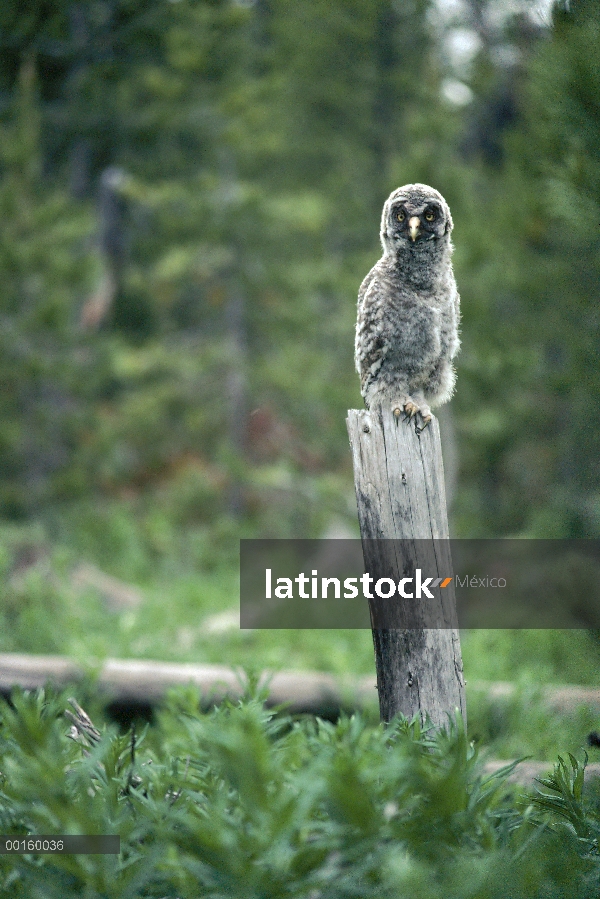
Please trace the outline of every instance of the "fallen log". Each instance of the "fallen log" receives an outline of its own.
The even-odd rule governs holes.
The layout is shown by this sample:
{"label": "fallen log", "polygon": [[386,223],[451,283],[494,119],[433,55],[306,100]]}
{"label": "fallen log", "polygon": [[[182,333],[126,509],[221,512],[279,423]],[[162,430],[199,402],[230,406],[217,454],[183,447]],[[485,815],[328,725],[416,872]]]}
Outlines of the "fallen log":
{"label": "fallen log", "polygon": [[[0,694],[8,696],[13,688],[36,689],[48,683],[61,687],[76,683],[92,676],[99,691],[108,697],[126,704],[144,703],[153,705],[159,702],[171,687],[190,685],[198,687],[204,707],[220,702],[225,697],[240,698],[246,690],[244,674],[224,665],[164,662],[152,660],[130,660],[107,659],[96,667],[85,667],[66,657],[6,653],[0,655]],[[285,705],[291,712],[316,714],[326,717],[375,705],[377,701],[375,676],[341,678],[327,673],[306,671],[269,672],[265,670],[258,681],[268,692],[267,702],[272,706]],[[548,685],[541,688],[544,703],[557,712],[569,713],[582,706],[600,710],[600,689],[573,685]],[[468,692],[483,692],[491,702],[507,700],[518,694],[518,686],[510,682],[469,681]]]}
{"label": "fallen log", "polygon": [[[246,677],[228,666],[162,662],[153,660],[127,660],[107,659],[96,668],[87,669],[66,657],[12,654],[0,654],[0,693],[8,697],[12,688],[36,689],[50,683],[58,687],[76,683],[90,676],[94,679],[97,690],[106,696],[107,700],[122,705],[156,705],[171,687],[190,685],[199,689],[202,707],[206,708],[222,702],[225,697],[236,699],[244,695],[246,688]],[[318,714],[323,717],[336,717],[342,710],[350,711],[376,703],[375,678],[346,679],[319,672],[266,672],[260,676],[259,686],[267,691],[267,703],[271,706],[284,705],[290,712]]]}

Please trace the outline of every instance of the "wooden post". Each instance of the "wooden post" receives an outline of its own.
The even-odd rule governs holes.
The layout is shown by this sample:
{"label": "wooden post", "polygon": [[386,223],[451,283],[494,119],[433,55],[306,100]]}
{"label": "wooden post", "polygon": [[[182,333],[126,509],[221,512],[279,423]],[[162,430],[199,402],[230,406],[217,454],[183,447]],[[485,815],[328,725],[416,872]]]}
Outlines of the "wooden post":
{"label": "wooden post", "polygon": [[[387,407],[373,412],[349,410],[347,423],[353,457],[355,485],[365,567],[375,580],[390,574],[389,563],[378,549],[381,540],[415,541],[415,554],[427,557],[426,575],[436,578],[452,575],[441,446],[438,423],[435,417],[424,431],[417,433],[414,424],[396,419]],[[377,679],[381,719],[388,722],[398,711],[410,718],[418,713],[423,721],[427,713],[435,727],[446,726],[457,708],[466,720],[465,691],[453,583],[444,590],[436,589],[433,600],[410,600],[412,620],[425,620],[430,626],[401,629],[373,629]],[[425,614],[424,601],[429,603]]]}

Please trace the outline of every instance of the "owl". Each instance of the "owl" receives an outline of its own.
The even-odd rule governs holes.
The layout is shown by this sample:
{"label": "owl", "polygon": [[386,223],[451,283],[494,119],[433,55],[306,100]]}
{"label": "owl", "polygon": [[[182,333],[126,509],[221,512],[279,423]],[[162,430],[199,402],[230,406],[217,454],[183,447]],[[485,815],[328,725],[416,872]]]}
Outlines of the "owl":
{"label": "owl", "polygon": [[452,362],[459,349],[459,297],[451,263],[453,223],[449,207],[439,192],[429,186],[417,183],[398,188],[389,197],[383,207],[380,235],[384,254],[363,281],[359,289],[355,349],[356,368],[360,376],[362,395],[369,410],[388,402],[398,422],[402,413],[407,421],[415,419],[417,430],[421,430],[432,420],[431,408],[442,404],[450,398],[454,389],[455,373]]}

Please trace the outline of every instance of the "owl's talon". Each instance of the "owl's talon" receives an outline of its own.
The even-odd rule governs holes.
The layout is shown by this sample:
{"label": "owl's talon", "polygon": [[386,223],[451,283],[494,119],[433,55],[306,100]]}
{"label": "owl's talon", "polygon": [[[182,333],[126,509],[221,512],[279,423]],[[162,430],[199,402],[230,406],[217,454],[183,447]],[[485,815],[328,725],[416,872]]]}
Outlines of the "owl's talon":
{"label": "owl's talon", "polygon": [[404,410],[407,417],[406,420],[411,421],[414,416],[419,412],[419,408],[413,401],[409,400],[404,404]]}

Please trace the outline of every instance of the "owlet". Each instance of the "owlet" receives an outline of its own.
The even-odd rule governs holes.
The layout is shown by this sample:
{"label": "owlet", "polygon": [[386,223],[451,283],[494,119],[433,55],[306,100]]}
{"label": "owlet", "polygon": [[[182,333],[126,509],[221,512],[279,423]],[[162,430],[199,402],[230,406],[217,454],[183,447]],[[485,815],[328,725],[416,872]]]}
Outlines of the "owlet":
{"label": "owlet", "polygon": [[355,364],[361,380],[361,393],[369,410],[388,402],[398,419],[403,412],[408,420],[418,415],[424,428],[431,420],[431,408],[446,402],[453,393],[455,374],[452,362],[459,349],[459,297],[451,263],[453,223],[449,207],[439,192],[425,184],[409,184],[394,191],[384,204],[380,232],[383,254],[361,284],[359,292],[355,347]]}

